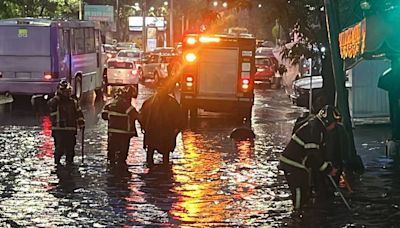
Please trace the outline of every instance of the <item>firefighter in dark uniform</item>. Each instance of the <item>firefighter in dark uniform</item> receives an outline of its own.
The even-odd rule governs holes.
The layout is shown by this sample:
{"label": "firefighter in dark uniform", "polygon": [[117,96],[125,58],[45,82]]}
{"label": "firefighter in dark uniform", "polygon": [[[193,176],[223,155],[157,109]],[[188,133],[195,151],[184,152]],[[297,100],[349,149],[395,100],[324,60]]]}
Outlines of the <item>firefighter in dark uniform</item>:
{"label": "firefighter in dark uniform", "polygon": [[138,137],[135,125],[135,121],[138,117],[138,113],[136,109],[131,105],[132,93],[130,89],[126,87],[126,88],[118,90],[116,97],[112,103],[106,105],[102,114],[102,118],[105,120],[108,120],[108,152],[107,157],[111,165],[119,164],[122,165],[126,164],[126,160],[128,155],[130,140],[133,137]]}
{"label": "firefighter in dark uniform", "polygon": [[316,172],[320,174],[335,176],[337,169],[331,165],[331,163],[325,160],[324,148],[326,133],[334,129],[338,118],[335,113],[334,107],[327,105],[319,111],[317,115],[313,116],[295,131],[289,143],[283,152],[280,158],[280,163],[279,167],[283,170],[291,192],[294,209],[297,210],[301,209],[309,201],[311,191],[312,171]]}
{"label": "firefighter in dark uniform", "polygon": [[50,114],[52,123],[52,135],[54,139],[55,149],[54,155],[55,163],[59,166],[62,155],[66,155],[66,164],[69,165],[73,164],[74,154],[75,156],[74,148],[76,144],[76,140],[77,128],[83,129],[85,122],[84,117],[78,101],[71,96],[72,88],[70,84],[67,81],[63,80],[59,84],[56,93],[54,97],[49,100],[48,105],[50,110]]}
{"label": "firefighter in dark uniform", "polygon": [[142,131],[144,134],[144,139],[143,146],[147,153],[146,159],[147,165],[151,166],[154,165],[154,153],[156,150],[163,155],[163,164],[165,165],[169,163],[169,157],[171,152],[173,152],[176,146],[176,138],[178,134],[183,128],[185,124],[185,118],[178,102],[168,93],[171,86],[164,85],[163,87],[160,87],[158,91],[144,102],[140,111],[140,118]]}

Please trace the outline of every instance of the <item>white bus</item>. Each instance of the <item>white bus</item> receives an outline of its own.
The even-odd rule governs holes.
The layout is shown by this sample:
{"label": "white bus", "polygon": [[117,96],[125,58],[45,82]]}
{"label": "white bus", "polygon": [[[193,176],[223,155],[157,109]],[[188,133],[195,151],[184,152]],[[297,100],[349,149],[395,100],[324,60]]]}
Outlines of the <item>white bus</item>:
{"label": "white bus", "polygon": [[80,100],[82,93],[95,90],[97,95],[102,90],[103,80],[101,57],[100,33],[93,22],[85,21],[56,21],[44,19],[26,18],[19,18],[17,19],[8,19],[0,20],[0,94],[39,95],[53,94],[56,90],[57,85],[61,79],[65,79],[69,81],[73,87],[73,94]]}

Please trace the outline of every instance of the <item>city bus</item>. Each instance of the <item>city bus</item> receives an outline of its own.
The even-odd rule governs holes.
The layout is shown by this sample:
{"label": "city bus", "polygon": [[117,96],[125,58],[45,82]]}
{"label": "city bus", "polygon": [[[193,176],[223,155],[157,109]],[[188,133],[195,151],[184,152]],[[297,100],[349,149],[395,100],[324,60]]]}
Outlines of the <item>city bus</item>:
{"label": "city bus", "polygon": [[70,82],[73,88],[73,93],[77,99],[81,99],[82,93],[95,90],[97,94],[101,93],[103,84],[103,79],[101,59],[100,31],[94,22],[86,21],[57,21],[45,19],[29,18],[17,18],[0,20],[0,94],[21,95],[52,95],[56,90],[58,84],[61,79],[65,79]]}

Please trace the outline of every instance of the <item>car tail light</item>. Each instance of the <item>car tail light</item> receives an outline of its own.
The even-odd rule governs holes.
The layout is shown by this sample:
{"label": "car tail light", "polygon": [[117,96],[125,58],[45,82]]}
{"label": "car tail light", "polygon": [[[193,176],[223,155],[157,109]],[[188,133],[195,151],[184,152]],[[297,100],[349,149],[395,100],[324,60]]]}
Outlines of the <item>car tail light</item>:
{"label": "car tail light", "polygon": [[132,69],[132,73],[131,71],[132,75],[135,75],[133,76],[137,75],[138,72],[135,68],[133,71]]}
{"label": "car tail light", "polygon": [[112,58],[114,56],[110,53],[108,53],[107,56],[108,58]]}

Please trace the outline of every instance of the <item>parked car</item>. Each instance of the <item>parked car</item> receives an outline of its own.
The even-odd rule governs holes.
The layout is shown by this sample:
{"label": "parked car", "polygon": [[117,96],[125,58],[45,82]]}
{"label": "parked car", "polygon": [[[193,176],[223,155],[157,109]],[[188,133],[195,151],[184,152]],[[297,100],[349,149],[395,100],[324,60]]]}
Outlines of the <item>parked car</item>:
{"label": "parked car", "polygon": [[116,44],[116,50],[118,51],[122,50],[126,50],[137,49],[136,44],[132,42],[120,42]]}
{"label": "parked car", "polygon": [[168,66],[176,57],[176,55],[155,53],[148,53],[143,61],[143,78],[140,79],[142,80],[149,79],[153,79],[156,83],[161,82],[159,81],[168,77]]}
{"label": "parked car", "polygon": [[138,71],[139,79],[141,79],[143,74],[143,69],[142,65],[143,53],[141,50],[137,49],[133,49],[131,50],[123,50],[119,51],[116,57],[117,58],[123,60],[129,60],[134,61]]}
{"label": "parked car", "polygon": [[256,70],[255,76],[255,80],[268,81],[272,82],[274,76],[276,71],[276,65],[274,60],[272,59],[273,57],[260,56],[256,56],[255,59],[255,63],[257,71]]}
{"label": "parked car", "polygon": [[[107,60],[107,73],[106,84],[110,86],[123,86],[130,85],[135,87],[138,94],[138,92],[139,74],[135,63],[133,60],[124,60],[116,58],[112,59]],[[137,93],[136,96],[134,97],[137,97]]]}
{"label": "parked car", "polygon": [[273,57],[274,56],[273,53],[273,48],[269,47],[259,47],[257,48],[256,49],[256,56],[266,56],[270,57],[269,56]]}
{"label": "parked car", "polygon": [[115,46],[110,44],[103,44],[103,50],[104,52],[107,56],[107,58],[114,58],[116,55],[118,51],[117,51]]}
{"label": "parked car", "polygon": [[318,76],[311,76],[301,78],[294,81],[292,87],[292,94],[290,94],[290,97],[293,103],[294,104],[301,107],[309,107],[309,96],[310,88],[314,89],[312,90],[313,95],[313,101],[314,101],[320,96],[322,96],[323,79],[320,75]]}
{"label": "parked car", "polygon": [[175,48],[171,47],[159,47],[155,48],[153,51],[149,52],[155,54],[168,55],[175,55],[177,54],[177,50]]}

